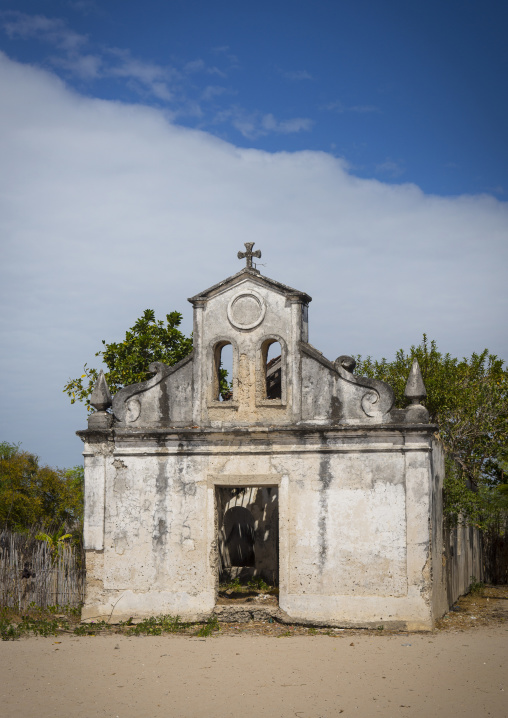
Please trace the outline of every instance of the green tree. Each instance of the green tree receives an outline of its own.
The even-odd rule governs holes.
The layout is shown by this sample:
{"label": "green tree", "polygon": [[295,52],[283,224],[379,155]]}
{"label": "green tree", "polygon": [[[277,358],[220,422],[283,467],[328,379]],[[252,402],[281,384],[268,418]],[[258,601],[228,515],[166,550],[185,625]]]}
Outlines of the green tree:
{"label": "green tree", "polygon": [[72,538],[72,533],[65,533],[65,528],[61,527],[59,529],[49,534],[44,532],[38,532],[35,537],[37,540],[44,541],[49,545],[53,559],[56,560],[63,550],[65,545],[65,541]]}
{"label": "green tree", "polygon": [[397,408],[404,408],[409,403],[404,396],[405,383],[414,357],[418,359],[428,396],[424,402],[430,414],[430,421],[439,425],[439,435],[446,451],[445,510],[451,521],[467,520],[483,528],[496,516],[497,506],[502,512],[505,500],[502,487],[508,483],[506,464],[508,456],[508,373],[503,361],[486,350],[480,353],[473,353],[469,359],[459,359],[440,352],[435,341],[429,342],[425,334],[421,343],[407,351],[399,350],[393,361],[358,357],[355,373],[385,381],[395,390]]}
{"label": "green tree", "polygon": [[[192,352],[192,338],[187,337],[177,328],[181,325],[182,315],[176,311],[166,315],[166,321],[156,320],[154,311],[148,308],[126,333],[124,341],[108,343],[102,339],[103,349],[95,354],[100,357],[109,370],[104,374],[112,395],[126,386],[145,381],[152,376],[148,368],[149,364],[156,361],[172,366]],[[97,369],[88,367],[85,363],[82,376],[69,380],[63,390],[70,398],[72,403],[83,401],[91,412],[90,397],[99,373]]]}
{"label": "green tree", "polygon": [[0,524],[14,531],[22,531],[36,524],[48,530],[57,525],[79,534],[81,530],[83,515],[83,467],[75,467],[69,470],[55,469],[48,466],[40,466],[38,457],[21,449],[19,445],[0,442]]}

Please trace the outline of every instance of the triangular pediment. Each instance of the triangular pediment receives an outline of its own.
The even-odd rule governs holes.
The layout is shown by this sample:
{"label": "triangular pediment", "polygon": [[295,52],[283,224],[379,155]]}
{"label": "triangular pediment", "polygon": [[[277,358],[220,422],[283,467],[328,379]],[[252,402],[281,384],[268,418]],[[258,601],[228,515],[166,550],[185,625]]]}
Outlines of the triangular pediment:
{"label": "triangular pediment", "polygon": [[187,300],[192,304],[205,301],[243,282],[247,279],[259,284],[288,297],[296,297],[306,305],[313,299],[306,293],[283,284],[277,281],[260,274],[258,270],[249,268],[243,268],[242,270],[192,297]]}

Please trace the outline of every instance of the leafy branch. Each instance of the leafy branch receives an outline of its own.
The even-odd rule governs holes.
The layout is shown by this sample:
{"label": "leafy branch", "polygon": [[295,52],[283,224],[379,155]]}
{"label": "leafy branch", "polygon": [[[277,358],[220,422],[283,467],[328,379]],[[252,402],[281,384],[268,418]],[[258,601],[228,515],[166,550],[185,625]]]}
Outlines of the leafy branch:
{"label": "leafy branch", "polygon": [[486,349],[467,358],[459,359],[440,352],[434,340],[429,342],[425,333],[421,343],[406,352],[402,349],[397,352],[393,361],[357,358],[356,374],[382,379],[395,389],[397,408],[404,408],[407,404],[404,394],[405,383],[414,357],[418,359],[427,391],[426,405],[432,422],[437,423],[447,458],[445,484],[446,513],[451,521],[466,520],[479,525],[484,525],[489,515],[494,516],[493,505],[503,506],[502,498],[497,488],[507,483],[506,464],[508,457],[508,373],[503,361]]}
{"label": "leafy branch", "polygon": [[[94,355],[101,358],[108,370],[104,374],[110,390],[113,395],[123,387],[145,381],[152,375],[148,369],[149,363],[160,362],[172,366],[187,356],[192,350],[192,338],[187,337],[177,328],[181,325],[182,315],[176,311],[166,315],[166,321],[156,320],[154,311],[148,308],[127,332],[123,341],[108,343],[102,339],[103,348]],[[99,373],[97,369],[89,367],[85,363],[81,377],[68,380],[63,390],[69,397],[72,403],[79,401],[85,404],[89,412],[92,411],[90,397]]]}

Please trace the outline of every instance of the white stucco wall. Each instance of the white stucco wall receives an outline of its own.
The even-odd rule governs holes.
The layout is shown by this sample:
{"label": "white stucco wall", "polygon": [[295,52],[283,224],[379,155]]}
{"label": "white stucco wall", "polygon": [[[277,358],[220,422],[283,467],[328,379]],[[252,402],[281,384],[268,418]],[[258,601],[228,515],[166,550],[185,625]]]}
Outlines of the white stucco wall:
{"label": "white stucco wall", "polygon": [[[79,433],[85,441],[85,540],[87,552],[87,595],[83,618],[119,620],[171,612],[189,620],[207,617],[215,608],[218,583],[218,535],[217,486],[277,486],[278,506],[279,604],[289,620],[344,626],[389,626],[422,629],[432,627],[431,593],[432,565],[440,551],[431,535],[439,520],[441,496],[434,477],[442,475],[442,455],[437,451],[431,461],[434,427],[421,423],[429,418],[424,407],[415,404],[412,411],[393,410],[394,391],[382,382],[353,375],[354,359],[340,355],[332,363],[308,343],[307,308],[310,297],[247,268],[190,299],[194,307],[193,353],[173,367],[152,364],[153,376],[146,382],[122,389],[113,400],[112,415],[101,410],[89,418],[89,430]],[[281,398],[267,398],[265,350],[272,340],[281,344]],[[232,399],[220,402],[218,387],[220,349],[227,342],[233,346]]]}
{"label": "white stucco wall", "polygon": [[[429,439],[422,434],[403,441],[399,432],[360,432],[336,430],[332,432],[259,432],[214,434],[199,432],[153,438],[123,435],[105,458],[103,553],[99,559],[100,531],[97,527],[89,544],[89,578],[93,584],[84,609],[84,618],[109,617],[120,621],[134,615],[177,613],[188,620],[210,613],[215,606],[217,583],[217,541],[215,486],[273,485],[279,487],[279,537],[280,607],[296,620],[344,625],[401,625],[430,628],[429,498],[430,494]],[[87,503],[97,491],[97,481],[87,481]],[[97,461],[93,458],[91,477],[97,474]],[[100,525],[95,502],[95,525]]]}

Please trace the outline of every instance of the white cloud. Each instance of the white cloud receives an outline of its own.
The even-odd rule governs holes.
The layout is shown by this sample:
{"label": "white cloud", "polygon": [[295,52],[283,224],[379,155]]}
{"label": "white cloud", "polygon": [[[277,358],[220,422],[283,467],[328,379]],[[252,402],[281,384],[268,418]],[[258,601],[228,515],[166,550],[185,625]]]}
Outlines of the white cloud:
{"label": "white cloud", "polygon": [[222,46],[216,47],[211,48],[211,51],[215,54],[224,56],[230,62],[230,67],[235,69],[239,67],[239,60],[237,56],[230,51],[230,47],[226,45]]}
{"label": "white cloud", "polygon": [[185,64],[183,68],[184,72],[191,73],[200,72],[205,70],[205,62],[201,59],[195,59],[197,60],[190,61]]}
{"label": "white cloud", "polygon": [[213,75],[217,75],[224,79],[227,76],[226,73],[215,66],[207,66],[205,62],[201,59],[195,59],[197,60],[190,61],[184,64],[183,71],[187,74],[192,74],[201,72]]}
{"label": "white cloud", "polygon": [[230,106],[230,108],[217,112],[212,123],[217,124],[228,122],[246,138],[250,140],[254,140],[270,133],[288,134],[311,130],[314,123],[310,118],[292,118],[284,120],[277,120],[272,113],[263,114],[256,112],[249,112],[243,108],[237,105]]}
{"label": "white cloud", "polygon": [[380,163],[375,166],[376,173],[394,178],[399,177],[405,172],[402,162],[394,160],[390,158],[386,158],[384,162]]}
{"label": "white cloud", "polygon": [[216,97],[219,97],[225,94],[233,92],[226,87],[213,85],[208,85],[203,91],[201,95],[202,99],[206,101],[212,100]]}
{"label": "white cloud", "polygon": [[223,79],[227,77],[227,73],[226,73],[217,67],[215,66],[206,67],[206,73],[213,75],[216,75]]}
{"label": "white cloud", "polygon": [[345,106],[341,102],[337,100],[337,101],[330,102],[323,105],[319,108],[322,110],[332,111],[341,114],[346,111]]}
{"label": "white cloud", "polygon": [[305,70],[293,71],[286,71],[280,70],[280,73],[287,79],[295,81],[308,80],[312,80],[313,76],[309,72]]}
{"label": "white cloud", "polygon": [[51,63],[56,67],[60,67],[67,71],[71,74],[83,80],[94,80],[103,76],[103,60],[99,55],[86,54],[82,55],[76,55],[61,57],[51,57]]}
{"label": "white cloud", "polygon": [[[0,25],[9,36],[26,39],[35,39],[51,44],[52,54],[45,60],[66,78],[80,80],[88,83],[90,92],[94,82],[111,78],[122,84],[146,102],[156,100],[159,105],[166,106],[166,117],[173,119],[195,119],[197,126],[211,126],[226,122],[248,139],[254,139],[266,135],[270,132],[287,134],[310,129],[312,122],[304,117],[278,121],[270,114],[263,116],[257,111],[249,111],[237,106],[227,107],[216,113],[214,117],[206,117],[200,102],[208,102],[227,94],[238,94],[234,90],[216,85],[210,85],[200,88],[196,76],[216,76],[222,79],[227,77],[226,72],[214,65],[207,65],[202,58],[196,58],[177,67],[150,62],[134,56],[128,49],[94,45],[87,36],[76,33],[70,29],[64,20],[37,15],[29,15],[14,11],[0,13]],[[227,60],[230,69],[237,67],[238,59],[229,52],[229,47],[223,46],[210,50],[215,54]],[[78,11],[98,10],[94,3],[74,3]]]}
{"label": "white cloud", "polygon": [[492,194],[499,195],[503,195],[507,194],[503,186],[499,185],[496,186],[487,188],[487,190],[486,191]]}
{"label": "white cloud", "polygon": [[67,52],[75,52],[87,43],[87,37],[79,34],[69,29],[64,21],[60,19],[49,18],[39,15],[27,15],[22,12],[3,12],[0,16],[3,20],[2,24],[6,32],[10,37],[35,38],[49,43]]}
{"label": "white cloud", "polygon": [[94,0],[68,0],[68,5],[73,9],[81,13],[86,16],[93,13],[94,14],[100,13],[100,10],[97,4]]}
{"label": "white cloud", "polygon": [[[69,28],[64,20],[37,15],[30,15],[13,11],[0,13],[1,26],[10,37],[29,39],[36,39],[51,45],[54,51],[61,51],[60,55],[53,54],[47,59],[54,67],[65,71],[66,75],[89,81],[111,78],[125,82],[129,88],[145,99],[151,96],[163,102],[174,104],[173,111],[183,115],[201,116],[201,110],[196,112],[197,102],[189,98],[181,82],[184,76],[200,72],[225,76],[217,67],[207,67],[201,58],[186,63],[181,71],[176,68],[146,61],[132,56],[130,51],[122,48],[101,46],[92,53],[85,48],[91,44],[87,36],[78,34]],[[93,9],[93,4],[89,6],[85,3],[79,10]]]}
{"label": "white cloud", "polygon": [[258,119],[255,114],[247,112],[241,109],[235,107],[235,108],[217,113],[216,118],[216,123],[227,121],[230,121],[233,127],[239,131],[245,138],[253,140],[265,134],[259,127]]}
{"label": "white cloud", "polygon": [[124,78],[138,83],[153,96],[165,101],[169,101],[173,99],[173,94],[170,89],[168,82],[176,80],[180,78],[180,74],[173,68],[165,67],[155,63],[145,62],[131,56],[131,53],[127,50],[116,48],[110,48],[107,53],[113,58],[114,63],[103,69],[103,76]]}
{"label": "white cloud", "polygon": [[303,131],[308,131],[312,128],[313,122],[310,118],[294,118],[278,122],[272,114],[267,114],[262,117],[261,124],[264,130],[277,132],[285,134]]}
{"label": "white cloud", "polygon": [[191,332],[191,309],[185,299],[240,269],[236,253],[249,240],[263,251],[263,273],[313,295],[310,313],[311,342],[332,359],[341,354],[393,355],[395,349],[418,341],[425,330],[445,350],[460,355],[486,347],[506,358],[508,354],[505,326],[508,309],[506,284],[508,205],[488,195],[448,198],[429,196],[412,184],[396,185],[354,177],[344,162],[322,152],[273,153],[238,148],[206,133],[171,124],[161,110],[82,97],[48,72],[16,63],[1,55],[0,60],[0,157],[0,231],[3,242],[0,288],[4,308],[0,316],[2,418],[0,436],[39,453],[43,461],[62,465],[78,463],[81,446],[72,434],[86,422],[82,408],[69,406],[60,388],[69,377],[78,375],[85,360],[92,364],[102,339],[118,340],[147,306],[161,316],[174,309],[184,312],[184,331]]}

